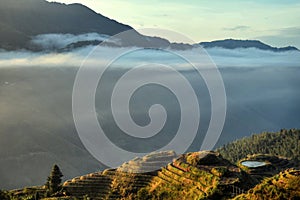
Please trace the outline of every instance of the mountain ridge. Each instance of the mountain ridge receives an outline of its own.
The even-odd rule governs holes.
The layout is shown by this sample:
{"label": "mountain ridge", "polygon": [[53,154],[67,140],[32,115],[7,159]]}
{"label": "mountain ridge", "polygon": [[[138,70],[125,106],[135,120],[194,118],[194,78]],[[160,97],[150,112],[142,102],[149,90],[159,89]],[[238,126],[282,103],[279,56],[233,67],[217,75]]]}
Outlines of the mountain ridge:
{"label": "mountain ridge", "polygon": [[[256,40],[241,40],[227,39],[208,42],[201,42],[197,44],[172,43],[163,38],[146,36],[141,34],[130,26],[104,16],[79,3],[67,4],[53,2],[49,2],[45,0],[29,0],[25,1],[19,0],[9,0],[11,1],[0,0],[0,49],[11,50],[27,49],[33,51],[43,51],[44,49],[32,44],[31,41],[35,36],[46,34],[70,34],[77,35],[89,33],[97,33],[112,36],[125,31],[130,31],[130,33],[123,35],[121,44],[117,45],[113,43],[106,43],[107,46],[117,47],[136,46],[140,47],[167,48],[182,50],[190,49],[199,45],[207,49],[215,47],[220,47],[225,49],[248,48],[254,48],[276,52],[295,51],[300,51],[295,47],[291,46],[279,48],[268,45]],[[56,51],[66,51],[91,45],[98,45],[103,41],[84,41],[86,40],[68,44],[65,49],[49,49]]]}

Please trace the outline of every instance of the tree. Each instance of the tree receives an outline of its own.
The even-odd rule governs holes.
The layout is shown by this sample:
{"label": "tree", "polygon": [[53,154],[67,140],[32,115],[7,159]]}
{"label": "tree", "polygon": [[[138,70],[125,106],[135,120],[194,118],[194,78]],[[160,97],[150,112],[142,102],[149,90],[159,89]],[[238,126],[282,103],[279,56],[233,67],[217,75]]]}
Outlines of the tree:
{"label": "tree", "polygon": [[58,166],[55,164],[53,167],[51,172],[50,175],[47,180],[46,187],[47,188],[50,195],[54,194],[59,191],[60,191],[62,187],[61,184],[63,175]]}

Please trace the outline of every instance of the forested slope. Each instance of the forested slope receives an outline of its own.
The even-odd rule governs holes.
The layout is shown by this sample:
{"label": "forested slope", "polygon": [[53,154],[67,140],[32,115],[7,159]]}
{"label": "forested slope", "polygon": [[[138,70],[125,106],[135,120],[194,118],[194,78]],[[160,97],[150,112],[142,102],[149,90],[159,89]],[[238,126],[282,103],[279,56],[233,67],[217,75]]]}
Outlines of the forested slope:
{"label": "forested slope", "polygon": [[268,154],[286,157],[300,161],[300,129],[294,129],[286,130],[284,129],[279,132],[264,132],[260,134],[255,134],[249,137],[244,138],[230,143],[225,145],[217,150],[223,157],[229,160],[234,163],[250,154]]}

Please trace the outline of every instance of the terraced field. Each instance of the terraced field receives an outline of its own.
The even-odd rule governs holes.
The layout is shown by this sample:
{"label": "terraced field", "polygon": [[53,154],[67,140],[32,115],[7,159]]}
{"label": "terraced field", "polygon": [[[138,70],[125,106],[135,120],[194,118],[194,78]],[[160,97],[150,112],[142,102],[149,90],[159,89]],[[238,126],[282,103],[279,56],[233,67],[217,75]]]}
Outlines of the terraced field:
{"label": "terraced field", "polygon": [[78,197],[82,197],[86,195],[93,198],[94,199],[102,199],[106,197],[109,193],[111,189],[111,184],[113,176],[110,174],[114,174],[114,170],[111,170],[109,174],[106,171],[102,172],[92,173],[87,175],[74,178],[72,180],[66,181],[63,185],[64,190],[65,190],[67,195],[75,196]]}
{"label": "terraced field", "polygon": [[[63,183],[63,190],[50,198],[45,198],[44,200],[76,200],[87,199],[100,200],[109,199],[113,200],[117,199],[128,200],[147,200],[162,199],[171,200],[180,198],[187,199],[230,199],[235,197],[241,195],[240,200],[243,196],[251,199],[254,194],[252,190],[272,193],[272,188],[278,188],[279,192],[281,185],[287,194],[290,188],[299,187],[299,171],[290,169],[296,167],[296,162],[285,158],[261,154],[250,155],[246,158],[239,161],[237,166],[222,157],[219,153],[211,151],[192,152],[178,156],[172,151],[166,152],[158,152],[150,154],[141,158],[136,158],[123,164],[116,169],[108,169],[102,172],[97,172],[74,178]],[[15,199],[22,199],[22,196],[29,196],[33,199],[37,199],[37,195],[41,197],[46,195],[46,188],[42,186],[10,191]],[[264,165],[256,167],[247,167],[241,164],[245,161],[252,161],[266,163]],[[262,179],[278,174],[268,181],[262,181]],[[283,173],[278,173],[289,168],[289,170]],[[263,185],[258,187],[259,183]]]}
{"label": "terraced field", "polygon": [[186,154],[175,160],[159,171],[157,176],[153,178],[148,188],[150,194],[154,195],[154,198],[161,199],[173,199],[176,197],[183,196],[188,199],[220,198],[222,196],[231,194],[231,192],[227,194],[228,188],[234,187],[238,188],[242,191],[247,189],[256,183],[247,175],[243,173],[238,167],[231,164],[217,153],[211,152],[196,152],[194,153]]}
{"label": "terraced field", "polygon": [[141,158],[136,158],[128,162],[126,162],[119,167],[118,170],[119,171],[133,173],[144,173],[156,171],[165,166],[169,163],[172,162],[173,159],[177,157],[176,153],[173,151],[165,151],[161,152],[157,152],[151,153]]}
{"label": "terraced field", "polygon": [[83,176],[74,178],[71,180],[66,181],[63,185],[64,190],[66,191],[66,195],[74,196],[79,197],[87,196],[93,199],[118,199],[130,196],[131,194],[135,194],[142,188],[146,187],[152,179],[153,177],[157,175],[157,171],[161,169],[161,167],[165,166],[173,160],[176,156],[175,151],[166,151],[164,152],[158,152],[152,153],[141,158],[136,158],[130,161],[123,164],[117,169],[111,169],[100,172],[93,173]]}

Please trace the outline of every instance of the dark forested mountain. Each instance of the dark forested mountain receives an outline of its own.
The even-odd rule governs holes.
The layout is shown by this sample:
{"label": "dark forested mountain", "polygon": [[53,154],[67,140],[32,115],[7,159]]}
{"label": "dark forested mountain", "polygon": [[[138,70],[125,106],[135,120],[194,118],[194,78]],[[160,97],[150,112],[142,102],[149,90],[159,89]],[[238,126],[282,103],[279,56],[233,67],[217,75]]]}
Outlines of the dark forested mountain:
{"label": "dark forested mountain", "polygon": [[9,0],[11,1],[1,0],[0,3],[0,19],[2,24],[5,24],[12,29],[30,36],[39,34],[52,33],[66,33],[77,34],[89,32],[95,32],[109,35],[113,35],[126,30],[132,29],[131,27],[117,22],[94,12],[94,11],[80,4],[74,4],[68,5],[52,2],[50,3],[43,0]]}
{"label": "dark forested mountain", "polygon": [[199,44],[205,48],[208,48],[219,47],[227,49],[246,48],[255,48],[263,50],[267,50],[277,52],[289,51],[294,50],[299,50],[295,47],[291,46],[279,48],[270,46],[270,45],[265,44],[260,41],[256,40],[238,40],[230,39],[226,39],[224,40],[220,40],[209,42],[202,42]]}
{"label": "dark forested mountain", "polygon": [[132,29],[131,27],[117,22],[101,15],[82,5],[76,4],[67,5],[58,3],[50,3],[44,0],[0,0],[0,48],[13,49],[26,47],[25,46],[32,36],[49,33],[62,33],[79,34],[91,32],[94,32],[102,34],[113,35],[123,31]]}
{"label": "dark forested mountain", "polygon": [[[128,30],[132,30],[131,35],[134,38],[130,41],[134,41],[139,45],[146,45],[150,42],[159,45],[168,46],[170,43],[166,40],[154,37],[146,37],[141,35],[129,26],[120,23],[95,12],[87,7],[80,4],[72,4],[68,5],[52,2],[48,2],[44,0],[0,0],[0,48],[11,50],[23,48],[30,48],[29,42],[33,36],[50,33],[61,33],[65,34],[67,33],[76,35],[86,33],[96,33],[108,35],[113,35]],[[133,45],[129,41],[121,43],[124,45]]]}

